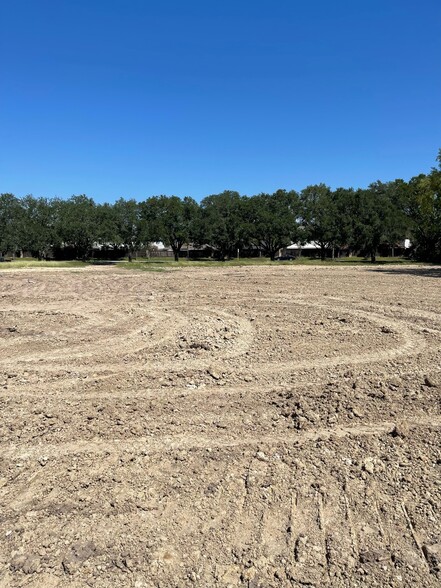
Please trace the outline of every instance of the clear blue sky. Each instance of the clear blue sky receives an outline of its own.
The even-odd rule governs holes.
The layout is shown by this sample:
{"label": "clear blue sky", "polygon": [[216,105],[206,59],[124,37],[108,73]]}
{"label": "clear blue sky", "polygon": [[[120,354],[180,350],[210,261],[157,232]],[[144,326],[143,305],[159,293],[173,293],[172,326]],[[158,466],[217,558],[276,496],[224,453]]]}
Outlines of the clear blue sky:
{"label": "clear blue sky", "polygon": [[121,197],[141,199],[158,194],[201,197],[231,188],[247,195],[279,188],[300,189],[311,183],[324,182],[331,186],[362,187],[375,180],[407,179],[432,167],[441,144],[441,0],[171,0],[0,0],[0,192],[66,197],[84,192],[100,203]]}

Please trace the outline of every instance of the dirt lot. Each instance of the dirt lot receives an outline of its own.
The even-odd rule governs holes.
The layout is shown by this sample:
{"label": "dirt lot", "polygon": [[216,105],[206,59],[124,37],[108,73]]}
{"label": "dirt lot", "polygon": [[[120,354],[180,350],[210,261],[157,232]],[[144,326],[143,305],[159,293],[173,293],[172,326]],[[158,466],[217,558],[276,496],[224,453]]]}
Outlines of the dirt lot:
{"label": "dirt lot", "polygon": [[137,273],[108,267],[79,270],[3,271],[0,275],[0,406],[0,587],[205,587],[439,587],[441,576],[441,410],[441,268],[286,267],[268,266]]}

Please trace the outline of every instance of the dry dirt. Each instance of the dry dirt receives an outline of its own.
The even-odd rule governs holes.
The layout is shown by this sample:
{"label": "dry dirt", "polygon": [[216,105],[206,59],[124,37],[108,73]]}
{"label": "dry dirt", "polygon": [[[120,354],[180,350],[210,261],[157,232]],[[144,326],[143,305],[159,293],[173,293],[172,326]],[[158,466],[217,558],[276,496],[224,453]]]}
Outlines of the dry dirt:
{"label": "dry dirt", "polygon": [[441,548],[440,403],[441,381],[441,268],[273,267],[213,268],[151,273],[129,272],[112,267],[69,270],[3,271],[0,275],[0,404],[0,587],[131,587],[135,588],[202,587],[431,587],[440,586]]}

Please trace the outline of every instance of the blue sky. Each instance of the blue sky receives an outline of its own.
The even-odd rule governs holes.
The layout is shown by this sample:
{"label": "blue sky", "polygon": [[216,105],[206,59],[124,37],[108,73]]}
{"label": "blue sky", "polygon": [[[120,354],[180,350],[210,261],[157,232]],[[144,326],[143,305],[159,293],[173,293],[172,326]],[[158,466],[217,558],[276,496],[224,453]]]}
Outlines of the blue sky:
{"label": "blue sky", "polygon": [[441,144],[441,4],[440,0],[252,0],[198,0],[153,2],[148,0],[0,0],[0,192],[66,197],[84,192],[100,203],[121,197],[141,199],[158,194],[201,197],[230,188],[249,195],[283,188],[299,190],[311,183],[324,182],[331,186],[362,187],[375,180],[407,179],[432,167]]}

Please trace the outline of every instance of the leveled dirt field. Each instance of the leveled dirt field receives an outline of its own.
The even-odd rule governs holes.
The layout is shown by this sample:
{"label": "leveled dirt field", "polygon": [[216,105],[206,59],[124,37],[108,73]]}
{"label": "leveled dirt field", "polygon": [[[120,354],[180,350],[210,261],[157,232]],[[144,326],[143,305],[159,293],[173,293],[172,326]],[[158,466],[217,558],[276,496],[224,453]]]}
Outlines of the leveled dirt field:
{"label": "leveled dirt field", "polygon": [[153,273],[130,272],[109,267],[79,270],[1,271],[0,276],[0,405],[0,586],[125,588],[218,587],[439,587],[441,576],[441,408],[441,268],[396,268],[276,266],[211,268]]}

